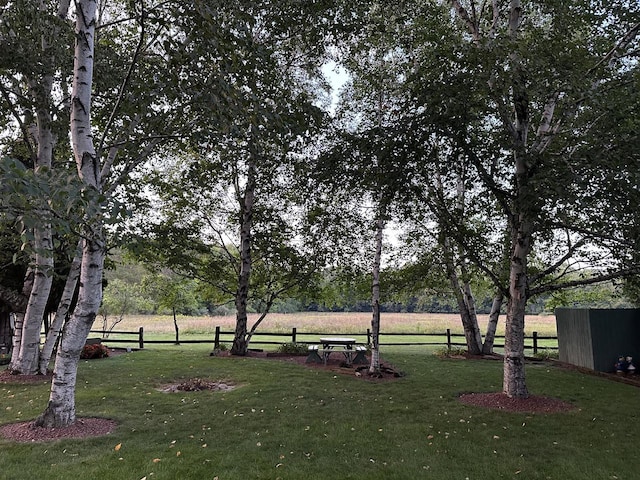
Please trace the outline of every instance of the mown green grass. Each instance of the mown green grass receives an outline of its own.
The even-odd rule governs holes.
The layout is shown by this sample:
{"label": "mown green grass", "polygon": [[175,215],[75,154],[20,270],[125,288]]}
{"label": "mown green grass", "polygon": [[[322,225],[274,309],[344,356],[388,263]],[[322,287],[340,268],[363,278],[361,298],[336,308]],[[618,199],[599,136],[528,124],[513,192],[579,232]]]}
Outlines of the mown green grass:
{"label": "mown green grass", "polygon": [[[322,479],[326,478],[389,479],[635,479],[640,468],[640,458],[633,454],[640,438],[638,411],[640,389],[537,362],[527,367],[528,384],[532,394],[553,396],[575,404],[571,413],[541,415],[493,411],[461,404],[456,397],[462,392],[500,391],[502,379],[501,362],[441,359],[423,352],[413,354],[401,347],[388,350],[384,359],[407,374],[396,381],[377,383],[279,360],[210,357],[207,345],[152,348],[106,359],[81,362],[78,379],[77,406],[79,416],[105,416],[119,421],[115,433],[101,438],[18,445],[0,438],[0,478],[21,480],[29,478],[172,479]],[[33,418],[45,408],[49,385],[0,385],[0,424]],[[230,392],[161,393],[158,386],[195,377],[224,380],[238,385]]]}

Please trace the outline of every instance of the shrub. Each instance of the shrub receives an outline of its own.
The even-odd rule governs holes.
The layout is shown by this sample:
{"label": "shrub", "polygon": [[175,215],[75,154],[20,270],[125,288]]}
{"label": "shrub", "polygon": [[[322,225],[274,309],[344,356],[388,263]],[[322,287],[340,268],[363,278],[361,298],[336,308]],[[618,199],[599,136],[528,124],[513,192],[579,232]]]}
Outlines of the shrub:
{"label": "shrub", "polygon": [[306,344],[302,344],[292,342],[284,343],[277,348],[277,352],[279,353],[297,355],[303,355],[307,354],[308,350],[308,346]]}
{"label": "shrub", "polygon": [[442,358],[454,357],[461,356],[465,356],[467,353],[467,349],[460,347],[452,347],[450,350],[446,347],[442,347],[437,349],[434,353],[435,356]]}
{"label": "shrub", "polygon": [[89,345],[85,345],[82,350],[80,357],[82,359],[87,359],[104,358],[109,356],[109,351],[107,347],[101,344],[91,344]]}
{"label": "shrub", "polygon": [[534,359],[535,358],[539,360],[547,360],[558,359],[559,357],[559,351],[547,348],[543,349],[539,349],[534,355]]}

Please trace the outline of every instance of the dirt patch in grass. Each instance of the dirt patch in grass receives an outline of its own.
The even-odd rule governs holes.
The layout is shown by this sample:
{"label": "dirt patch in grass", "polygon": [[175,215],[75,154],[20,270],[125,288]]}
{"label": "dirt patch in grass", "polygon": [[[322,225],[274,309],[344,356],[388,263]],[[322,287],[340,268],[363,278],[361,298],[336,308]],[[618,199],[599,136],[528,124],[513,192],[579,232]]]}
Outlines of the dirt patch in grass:
{"label": "dirt patch in grass", "polygon": [[557,399],[549,397],[532,395],[527,398],[510,398],[506,394],[499,392],[492,392],[490,393],[467,393],[459,395],[459,400],[464,404],[508,412],[537,413],[562,413],[571,411],[576,409],[573,405],[567,402]]}
{"label": "dirt patch in grass", "polygon": [[165,393],[187,392],[206,391],[221,391],[226,392],[234,389],[236,386],[228,382],[220,381],[215,381],[199,378],[191,378],[193,379],[188,379],[181,382],[168,384],[161,386],[158,390]]}
{"label": "dirt patch in grass", "polygon": [[47,428],[35,426],[34,422],[19,422],[0,426],[0,436],[12,441],[24,443],[27,442],[41,442],[58,440],[63,439],[73,439],[90,438],[107,435],[113,432],[118,424],[115,421],[103,418],[80,418],[73,424],[67,427],[57,428]]}
{"label": "dirt patch in grass", "polygon": [[51,382],[52,378],[51,372],[49,372],[45,375],[24,375],[12,374],[9,370],[5,369],[0,372],[0,384],[12,383],[19,384],[35,384],[40,383]]}
{"label": "dirt patch in grass", "polygon": [[[253,358],[262,358],[268,360],[289,362],[300,364],[312,369],[323,370],[337,374],[351,376],[364,380],[378,382],[394,381],[404,376],[404,373],[398,370],[392,365],[381,360],[381,365],[380,372],[373,374],[368,373],[369,365],[348,365],[336,355],[329,357],[327,364],[311,362],[307,364],[307,355],[294,355],[250,350],[247,356]],[[227,350],[216,354],[215,356],[231,358],[243,358],[232,356]]]}
{"label": "dirt patch in grass", "polygon": [[[526,398],[512,398],[501,392],[491,392],[485,393],[480,392],[476,393],[464,393],[459,396],[459,400],[465,404],[495,410],[510,412],[535,413],[561,413],[575,410],[576,407],[569,403],[561,400],[549,397],[532,395]],[[472,355],[465,352],[451,355],[441,355],[442,358],[477,361],[503,361],[503,356],[498,354],[484,355]],[[539,361],[529,357],[526,361],[533,362]]]}

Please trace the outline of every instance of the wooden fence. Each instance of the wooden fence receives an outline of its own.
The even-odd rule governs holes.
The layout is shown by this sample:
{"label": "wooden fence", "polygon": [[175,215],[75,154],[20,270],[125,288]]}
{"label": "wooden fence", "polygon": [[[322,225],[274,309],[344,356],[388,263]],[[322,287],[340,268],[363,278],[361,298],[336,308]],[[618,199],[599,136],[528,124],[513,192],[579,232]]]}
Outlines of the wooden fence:
{"label": "wooden fence", "polygon": [[[450,350],[454,347],[466,347],[465,334],[453,333],[448,329],[444,333],[412,333],[384,332],[380,333],[380,346],[445,346]],[[308,332],[299,332],[295,327],[289,332],[254,332],[251,342],[252,345],[281,345],[285,343],[313,344],[318,343],[320,337],[339,336],[347,336],[356,338],[360,343],[371,344],[371,331],[346,333]],[[90,334],[99,334],[103,343],[110,344],[137,344],[138,348],[143,349],[146,344],[176,344],[175,340],[169,340],[145,339],[143,326],[136,331],[115,331],[91,330]],[[557,336],[542,336],[534,331],[531,336],[525,336],[525,350],[532,350],[534,355],[542,348],[557,350]],[[203,339],[179,339],[179,343],[184,344],[211,343],[215,349],[222,343],[232,343],[234,331],[222,331],[218,325],[213,338]],[[503,348],[505,343],[498,343],[499,339],[504,341],[504,336],[496,336],[495,348]],[[260,340],[260,337],[282,337],[282,340]],[[402,339],[402,337],[411,337],[411,341],[398,341],[393,339]],[[541,342],[549,343],[554,340],[554,345],[541,346]],[[414,341],[415,337],[421,341]]]}

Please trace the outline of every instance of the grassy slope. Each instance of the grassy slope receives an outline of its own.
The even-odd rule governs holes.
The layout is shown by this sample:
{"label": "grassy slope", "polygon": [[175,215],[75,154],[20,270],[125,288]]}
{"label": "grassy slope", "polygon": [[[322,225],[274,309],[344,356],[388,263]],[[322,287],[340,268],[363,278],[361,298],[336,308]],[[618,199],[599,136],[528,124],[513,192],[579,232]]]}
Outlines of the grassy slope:
{"label": "grassy slope", "polygon": [[[425,354],[389,353],[386,358],[408,374],[396,382],[377,384],[281,361],[208,357],[208,346],[153,349],[81,364],[78,381],[77,403],[79,415],[113,417],[121,424],[113,435],[97,439],[21,445],[0,440],[1,479],[51,478],[154,479],[198,478],[209,479],[315,479],[326,478],[383,479],[535,479],[637,479],[640,458],[632,453],[640,438],[637,407],[640,393],[636,388],[541,364],[528,367],[528,385],[533,394],[545,394],[573,402],[578,409],[568,414],[534,415],[493,412],[460,404],[455,397],[462,391],[500,391],[502,366],[499,362],[444,360]],[[33,418],[46,407],[48,384],[34,386],[0,385],[0,423]],[[207,392],[164,394],[155,389],[163,383],[197,376],[234,381],[239,387],[229,393]]]}

